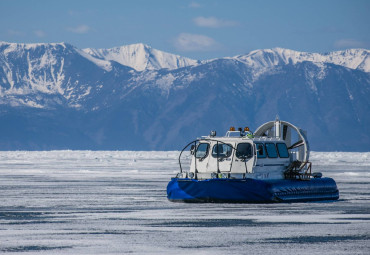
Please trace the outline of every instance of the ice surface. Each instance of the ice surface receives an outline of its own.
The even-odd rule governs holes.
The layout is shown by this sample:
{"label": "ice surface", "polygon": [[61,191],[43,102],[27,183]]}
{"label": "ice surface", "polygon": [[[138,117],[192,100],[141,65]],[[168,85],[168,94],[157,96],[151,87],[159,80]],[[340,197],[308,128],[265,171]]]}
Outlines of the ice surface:
{"label": "ice surface", "polygon": [[[370,153],[326,153],[312,152],[313,171],[321,171],[324,176],[333,177],[337,182],[340,192],[340,200],[335,202],[320,202],[285,204],[186,204],[169,202],[166,197],[166,186],[168,181],[178,170],[178,152],[88,151],[55,151],[41,152],[14,151],[0,153],[0,253],[9,254],[21,253],[26,254],[165,254],[368,254],[370,247]],[[183,167],[187,167],[186,156]]]}

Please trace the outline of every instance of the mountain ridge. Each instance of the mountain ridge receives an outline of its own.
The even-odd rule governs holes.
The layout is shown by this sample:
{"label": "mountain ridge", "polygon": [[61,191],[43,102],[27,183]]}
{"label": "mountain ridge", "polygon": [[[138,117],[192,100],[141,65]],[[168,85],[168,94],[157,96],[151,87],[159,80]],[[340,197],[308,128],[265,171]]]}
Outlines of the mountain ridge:
{"label": "mountain ridge", "polygon": [[[245,54],[238,55],[231,57],[224,57],[206,60],[196,60],[169,53],[155,49],[145,44],[141,43],[126,45],[105,49],[101,49],[89,48],[79,49],[72,45],[64,42],[58,43],[12,43],[0,41],[0,47],[7,45],[11,47],[3,53],[6,53],[17,48],[32,49],[32,48],[52,46],[72,47],[77,50],[80,54],[88,54],[91,61],[99,62],[99,60],[114,61],[123,65],[128,66],[138,71],[151,70],[158,70],[166,68],[171,70],[188,66],[194,66],[221,59],[235,59],[252,67],[266,67],[279,64],[279,60],[287,64],[290,60],[294,63],[305,61],[320,63],[324,62],[344,66],[348,68],[361,70],[366,72],[370,72],[370,50],[358,48],[322,53],[318,53],[304,52],[278,47],[270,49],[257,49]],[[271,54],[267,59],[263,59],[263,54]],[[100,65],[102,68],[107,69],[108,64]],[[171,60],[164,60],[160,61],[159,58],[166,59],[166,57]],[[270,62],[263,62],[269,59]]]}
{"label": "mountain ridge", "polygon": [[[370,51],[365,49],[350,49],[342,51],[337,51],[325,53],[317,53],[301,52],[293,50],[281,48],[275,48],[271,49],[254,50],[247,54],[242,55],[238,55],[230,58],[237,59],[246,64],[251,66],[255,66],[255,62],[259,61],[261,65],[259,67],[275,65],[279,65],[279,60],[287,64],[291,61],[294,64],[299,62],[308,61],[315,63],[329,63],[338,65],[353,69],[358,69],[366,72],[370,72]],[[267,59],[262,59],[263,60],[269,60],[270,63],[261,61],[261,57],[264,54],[270,54]]]}
{"label": "mountain ridge", "polygon": [[106,60],[110,60],[115,61],[123,65],[129,66],[133,68],[138,71],[151,70],[158,70],[163,68],[172,69],[176,69],[187,66],[195,65],[199,63],[199,61],[166,52],[160,51],[142,43],[137,44],[125,45],[119,47],[115,47],[108,49],[97,49],[89,48],[83,49],[83,51],[97,58]]}
{"label": "mountain ridge", "polygon": [[[247,54],[204,61],[184,62],[178,68],[176,55],[159,54],[155,56],[168,56],[158,62],[151,58],[148,49],[144,44],[136,45],[129,53],[134,55],[126,66],[107,55],[97,57],[66,43],[40,44],[21,44],[0,42],[0,129],[0,149],[110,149],[159,150],[177,149],[195,137],[208,134],[211,129],[223,133],[231,125],[256,127],[274,118],[278,114],[281,118],[307,130],[313,150],[335,150],[358,151],[370,150],[370,136],[367,131],[370,124],[370,74],[367,70],[369,50],[355,49],[324,54],[299,52],[280,48],[253,51]],[[350,130],[358,139],[343,135],[343,129]],[[138,70],[133,67],[147,67],[150,61],[151,68]]]}

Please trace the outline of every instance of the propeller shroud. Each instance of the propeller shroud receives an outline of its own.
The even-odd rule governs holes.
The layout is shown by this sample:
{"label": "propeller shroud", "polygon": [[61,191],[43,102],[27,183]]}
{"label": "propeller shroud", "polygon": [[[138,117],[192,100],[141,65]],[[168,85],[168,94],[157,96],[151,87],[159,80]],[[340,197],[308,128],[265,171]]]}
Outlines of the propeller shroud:
{"label": "propeller shroud", "polygon": [[306,131],[299,128],[288,122],[279,120],[274,120],[276,121],[271,121],[264,124],[257,128],[253,135],[256,137],[261,137],[265,136],[270,137],[278,137],[285,141],[289,151],[297,151],[297,160],[303,163],[309,161],[309,157],[310,151]]}

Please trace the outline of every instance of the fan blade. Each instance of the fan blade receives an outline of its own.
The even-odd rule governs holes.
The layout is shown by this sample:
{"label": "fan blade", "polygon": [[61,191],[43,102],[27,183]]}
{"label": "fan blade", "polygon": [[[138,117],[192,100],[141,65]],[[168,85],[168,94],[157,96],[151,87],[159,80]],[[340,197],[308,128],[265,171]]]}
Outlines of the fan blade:
{"label": "fan blade", "polygon": [[283,140],[286,140],[287,133],[288,127],[289,126],[284,125],[283,128]]}
{"label": "fan blade", "polygon": [[297,142],[292,145],[288,148],[288,150],[296,148],[301,146],[304,145],[304,144],[303,140],[301,140]]}

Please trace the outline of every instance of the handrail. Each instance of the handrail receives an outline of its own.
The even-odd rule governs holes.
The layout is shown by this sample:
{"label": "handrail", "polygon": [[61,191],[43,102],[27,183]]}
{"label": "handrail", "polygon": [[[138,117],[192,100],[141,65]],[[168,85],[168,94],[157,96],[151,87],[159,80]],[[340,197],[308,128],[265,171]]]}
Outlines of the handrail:
{"label": "handrail", "polygon": [[218,140],[216,144],[217,151],[217,155],[216,159],[217,163],[217,173],[220,173],[219,164],[219,153]]}
{"label": "handrail", "polygon": [[197,143],[195,142],[200,140],[198,139],[196,140],[195,140],[189,143],[184,147],[180,153],[178,160],[179,162],[180,169],[180,173],[182,173],[181,157],[181,156],[183,152],[187,147],[193,143]]}
{"label": "handrail", "polygon": [[255,167],[257,164],[257,152],[256,143],[253,143],[253,152],[254,156],[253,154],[254,162],[253,166]]}

